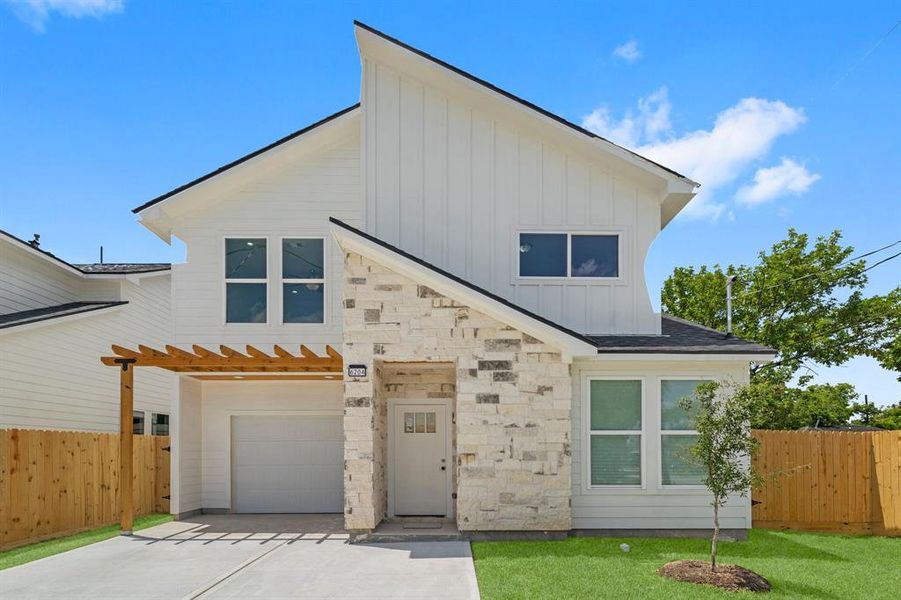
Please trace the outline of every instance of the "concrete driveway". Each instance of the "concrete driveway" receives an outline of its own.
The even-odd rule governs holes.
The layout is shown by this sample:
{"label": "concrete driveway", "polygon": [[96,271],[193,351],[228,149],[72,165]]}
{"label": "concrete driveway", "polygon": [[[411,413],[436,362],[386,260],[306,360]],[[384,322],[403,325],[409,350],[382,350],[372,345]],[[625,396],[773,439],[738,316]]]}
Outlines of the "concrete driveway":
{"label": "concrete driveway", "polygon": [[172,522],[139,532],[133,537],[119,537],[0,572],[0,597],[13,599],[24,598],[98,599],[147,598],[268,598],[393,598],[402,599],[425,598],[477,599],[479,595],[468,542],[422,542],[377,545],[349,544],[341,526],[341,516],[275,515],[202,516],[188,521]]}

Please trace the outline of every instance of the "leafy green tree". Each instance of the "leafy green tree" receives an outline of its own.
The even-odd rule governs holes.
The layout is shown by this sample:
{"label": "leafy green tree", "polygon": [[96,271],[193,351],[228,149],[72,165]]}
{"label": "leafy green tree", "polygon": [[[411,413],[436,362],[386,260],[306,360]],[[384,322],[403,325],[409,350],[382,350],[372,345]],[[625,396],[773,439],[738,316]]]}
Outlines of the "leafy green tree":
{"label": "leafy green tree", "polygon": [[[725,292],[727,276],[738,276],[733,288],[733,328],[736,335],[765,344],[778,351],[775,362],[752,367],[754,382],[764,379],[785,384],[800,370],[814,363],[830,366],[840,364],[856,356],[873,356],[887,368],[901,369],[901,286],[884,295],[865,297],[862,292],[867,283],[865,260],[851,260],[853,248],[842,244],[840,231],[819,237],[811,246],[807,235],[790,228],[786,238],[759,254],[757,265],[678,267],[663,285],[662,303],[663,311],[721,330],[726,328]],[[808,370],[799,377],[802,385],[811,379]]]}
{"label": "leafy green tree", "polygon": [[901,430],[901,403],[884,408],[880,412],[872,421],[873,425],[884,429],[895,430]]}
{"label": "leafy green tree", "polygon": [[698,387],[693,398],[687,397],[679,400],[683,409],[695,415],[696,442],[691,448],[692,461],[704,469],[704,484],[712,495],[713,519],[713,531],[711,541],[711,569],[716,572],[717,546],[719,534],[719,511],[731,494],[747,495],[753,485],[757,485],[760,479],[751,466],[749,459],[757,452],[758,442],[751,434],[750,423],[755,400],[745,387],[708,381]]}
{"label": "leafy green tree", "polygon": [[886,407],[880,408],[872,404],[861,404],[855,403],[853,407],[855,414],[859,416],[854,420],[854,424],[871,426],[889,430],[897,430],[901,429],[901,403]]}

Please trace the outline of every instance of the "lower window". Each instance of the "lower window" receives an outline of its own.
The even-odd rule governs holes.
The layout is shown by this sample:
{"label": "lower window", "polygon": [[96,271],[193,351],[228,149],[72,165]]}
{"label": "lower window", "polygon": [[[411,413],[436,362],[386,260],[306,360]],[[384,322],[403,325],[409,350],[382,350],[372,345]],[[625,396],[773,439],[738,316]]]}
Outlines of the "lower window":
{"label": "lower window", "polygon": [[151,430],[151,434],[156,435],[165,436],[169,435],[169,415],[160,413],[152,413]]}
{"label": "lower window", "polygon": [[133,411],[133,434],[138,435],[144,435],[145,414],[143,411],[139,411],[135,410],[137,411]]}
{"label": "lower window", "polygon": [[661,485],[703,485],[704,469],[694,461],[690,450],[698,438],[694,423],[696,414],[694,410],[687,411],[679,404],[683,398],[693,397],[696,389],[704,381],[698,380],[662,380],[661,385],[661,428],[660,435]]}
{"label": "lower window", "polygon": [[589,440],[590,486],[640,486],[642,482],[642,441],[643,429],[642,406],[642,382],[638,380],[593,380],[589,381]]}

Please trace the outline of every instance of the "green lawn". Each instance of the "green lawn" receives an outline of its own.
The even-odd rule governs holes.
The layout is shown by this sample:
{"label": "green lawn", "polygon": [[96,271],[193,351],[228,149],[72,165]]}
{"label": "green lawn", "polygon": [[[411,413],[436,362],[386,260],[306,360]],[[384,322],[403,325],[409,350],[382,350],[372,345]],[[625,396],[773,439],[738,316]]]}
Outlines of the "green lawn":
{"label": "green lawn", "polygon": [[[667,600],[736,597],[748,597],[751,592],[729,593],[710,587],[667,580],[656,574],[656,569],[670,560],[687,558],[708,559],[708,540],[582,538],[559,541],[527,542],[479,542],[472,545],[480,591],[484,600],[523,598],[663,598]],[[740,564],[766,577],[775,589],[765,597],[868,598],[899,598],[901,587],[901,538],[857,537],[836,535],[752,530],[748,542],[720,543],[720,562]],[[629,553],[622,552],[619,547],[624,541],[632,546]]]}
{"label": "green lawn", "polygon": [[[0,570],[16,566],[53,555],[114,537],[119,535],[119,525],[111,525],[63,537],[36,543],[0,552]],[[169,514],[152,514],[135,518],[134,530],[143,529],[173,520],[173,516]]]}

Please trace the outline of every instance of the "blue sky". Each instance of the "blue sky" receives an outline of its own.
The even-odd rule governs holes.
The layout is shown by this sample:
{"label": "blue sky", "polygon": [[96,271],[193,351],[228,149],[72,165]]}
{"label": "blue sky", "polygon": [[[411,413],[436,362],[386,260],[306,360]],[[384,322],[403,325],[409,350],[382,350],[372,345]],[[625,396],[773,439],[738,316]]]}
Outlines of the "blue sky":
{"label": "blue sky", "polygon": [[[653,6],[634,2],[530,3],[445,2],[421,3],[194,2],[117,0],[0,0],[0,227],[24,238],[40,231],[45,247],[73,262],[96,260],[102,244],[108,261],[183,260],[183,248],[167,246],[135,223],[130,208],[358,100],[359,64],[351,23],[357,18],[540,105],[687,172],[704,184],[702,197],[659,236],[646,266],[653,297],[674,265],[752,261],[757,252],[783,237],[789,226],[816,236],[838,227],[859,253],[901,239],[901,200],[897,180],[901,152],[901,27],[885,35],[901,18],[897,2],[816,3],[700,3]],[[849,381],[880,404],[901,399],[901,383],[867,359],[820,371],[820,381]],[[900,260],[872,270],[869,291],[881,293],[899,284]]]}

